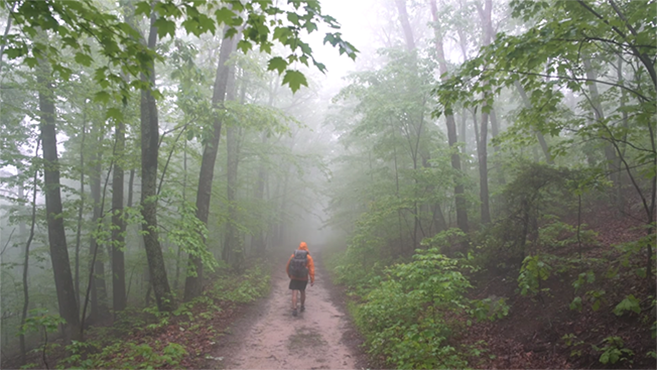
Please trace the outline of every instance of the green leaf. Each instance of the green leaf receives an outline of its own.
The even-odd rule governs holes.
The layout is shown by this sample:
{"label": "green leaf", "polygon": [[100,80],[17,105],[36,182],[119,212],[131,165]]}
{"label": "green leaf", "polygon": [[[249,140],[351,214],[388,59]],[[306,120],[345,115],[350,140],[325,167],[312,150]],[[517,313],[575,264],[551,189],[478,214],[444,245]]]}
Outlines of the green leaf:
{"label": "green leaf", "polygon": [[292,12],[288,12],[287,17],[288,21],[289,21],[295,25],[299,26],[299,17],[296,13]]}
{"label": "green leaf", "polygon": [[275,70],[278,71],[279,75],[283,73],[289,64],[281,57],[272,57],[268,62],[268,70],[271,71]]}
{"label": "green leaf", "polygon": [[641,312],[640,301],[631,294],[624,299],[614,308],[613,313],[619,316],[623,315],[625,312],[630,311],[637,313],[637,314]]}
{"label": "green leaf", "polygon": [[93,60],[90,55],[89,55],[85,53],[77,52],[74,58],[76,62],[84,66],[90,66]]}
{"label": "green leaf", "polygon": [[151,12],[151,6],[149,2],[147,1],[142,1],[135,4],[135,15],[140,15],[149,16]]}
{"label": "green leaf", "polygon": [[104,104],[108,103],[111,97],[109,93],[106,91],[103,90],[98,92],[94,95],[94,101]]}
{"label": "green leaf", "polygon": [[244,40],[240,40],[237,44],[237,49],[242,51],[245,54],[252,49],[252,45],[253,46],[251,42]]}
{"label": "green leaf", "polygon": [[299,90],[301,85],[308,87],[308,84],[305,75],[299,71],[295,70],[287,70],[283,79],[282,83],[283,85],[288,84],[291,90],[295,92]]}
{"label": "green leaf", "polygon": [[235,14],[233,11],[228,8],[224,7],[215,11],[215,17],[218,23],[221,24],[228,24],[230,23],[232,18]]}
{"label": "green leaf", "polygon": [[157,29],[158,37],[162,38],[168,35],[173,38],[175,34],[176,26],[175,22],[164,18],[159,18],[154,22],[154,26],[158,28]]}

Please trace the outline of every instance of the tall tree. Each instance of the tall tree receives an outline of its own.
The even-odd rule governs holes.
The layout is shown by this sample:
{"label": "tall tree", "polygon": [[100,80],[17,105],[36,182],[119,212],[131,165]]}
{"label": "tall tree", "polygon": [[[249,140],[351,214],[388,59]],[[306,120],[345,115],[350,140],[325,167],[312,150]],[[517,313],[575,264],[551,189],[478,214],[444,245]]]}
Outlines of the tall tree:
{"label": "tall tree", "polygon": [[41,140],[43,149],[44,169],[44,185],[45,191],[49,246],[60,314],[67,323],[65,331],[66,338],[76,340],[80,338],[80,321],[78,308],[68,252],[62,209],[60,175],[57,149],[55,99],[54,87],[52,81],[50,64],[42,58],[39,62],[40,67],[37,73],[37,80],[39,88],[38,95],[39,103]]}
{"label": "tall tree", "polygon": [[[487,153],[488,139],[488,125],[490,113],[493,108],[488,99],[491,95],[486,89],[486,83],[484,86],[484,102],[482,108],[482,119],[479,139],[477,149],[479,164],[480,193],[481,213],[481,224],[487,224],[491,222],[489,202],[488,175],[488,157]],[[485,0],[483,8],[479,2],[477,6],[483,30],[483,36],[482,47],[489,46],[493,37],[492,14],[492,0]]]}
{"label": "tall tree", "polygon": [[[226,94],[230,91],[229,84],[234,78],[234,66],[227,63],[236,46],[237,37],[227,37],[222,41],[213,89],[212,106],[215,112],[213,126],[212,137],[205,143],[199,177],[196,204],[197,212],[196,217],[207,226],[211,196],[211,192],[214,175],[214,170],[222,127],[222,119],[218,112],[223,109],[226,98]],[[203,263],[198,253],[190,253],[188,270],[185,285],[184,301],[188,301],[200,295],[202,290],[203,268]],[[229,27],[225,27],[224,34],[228,31]]]}
{"label": "tall tree", "polygon": [[[93,272],[91,279],[91,305],[89,321],[92,322],[106,318],[108,316],[107,297],[103,256],[103,249],[100,245],[96,231],[101,230],[104,197],[101,177],[102,173],[102,154],[99,149],[93,158],[94,167],[90,175],[90,185],[93,204],[93,213],[92,224],[95,231],[91,233],[90,240],[90,253],[92,266],[90,267]],[[98,138],[98,149],[102,148],[103,137],[104,135],[103,130],[97,126],[95,131],[99,133]]]}
{"label": "tall tree", "polygon": [[415,51],[416,46],[415,41],[409,19],[406,4],[406,0],[394,0],[397,8],[403,32],[406,47],[409,52]]}
{"label": "tall tree", "polygon": [[[448,144],[452,150],[451,159],[451,163],[456,175],[456,182],[454,189],[457,219],[457,226],[464,232],[468,232],[469,228],[468,223],[467,206],[464,191],[460,158],[457,146],[457,138],[456,125],[453,112],[445,112],[445,117],[448,136]],[[434,23],[435,37],[435,45],[439,66],[439,71],[441,75],[441,79],[445,82],[448,78],[447,62],[445,58],[443,36],[438,17],[438,10],[436,0],[430,0],[431,11]]]}
{"label": "tall tree", "polygon": [[123,215],[124,189],[124,172],[123,165],[124,161],[125,139],[125,124],[123,120],[119,120],[116,124],[115,129],[115,161],[113,170],[112,187],[112,262],[112,295],[113,303],[112,307],[115,315],[126,308],[125,262],[124,256],[125,238],[125,233],[126,227]]}
{"label": "tall tree", "polygon": [[[141,173],[142,177],[141,196],[141,213],[144,220],[142,227],[145,249],[148,262],[149,272],[152,287],[155,295],[157,306],[160,311],[170,311],[174,309],[175,305],[169,284],[161,246],[158,237],[157,208],[157,181],[159,134],[159,126],[157,106],[153,92],[156,88],[155,79],[155,60],[151,59],[146,66],[143,66],[145,72],[141,74],[141,80],[144,86],[141,92],[140,110],[141,114],[140,120],[141,136]],[[158,35],[155,23],[157,19],[155,11],[151,8],[150,24],[146,46],[151,50],[155,50]],[[151,2],[153,7],[156,2]]]}

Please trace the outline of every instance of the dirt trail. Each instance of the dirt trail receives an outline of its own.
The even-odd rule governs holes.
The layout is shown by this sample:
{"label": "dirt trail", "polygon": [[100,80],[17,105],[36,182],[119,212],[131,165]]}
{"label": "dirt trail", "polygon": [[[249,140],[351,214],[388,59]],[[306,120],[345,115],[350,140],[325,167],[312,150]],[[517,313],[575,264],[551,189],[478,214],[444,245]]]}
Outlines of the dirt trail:
{"label": "dirt trail", "polygon": [[227,353],[222,367],[234,369],[352,369],[356,367],[354,352],[343,342],[343,334],[348,328],[349,323],[345,314],[332,302],[326,275],[323,277],[321,267],[316,270],[316,284],[312,287],[308,283],[306,305],[306,311],[293,318],[291,312],[291,295],[288,288],[289,280],[285,273],[284,268],[276,269],[272,276],[272,291],[258,315],[247,315],[247,320],[252,320],[251,324],[243,321],[246,330],[235,329],[237,343],[232,353]]}

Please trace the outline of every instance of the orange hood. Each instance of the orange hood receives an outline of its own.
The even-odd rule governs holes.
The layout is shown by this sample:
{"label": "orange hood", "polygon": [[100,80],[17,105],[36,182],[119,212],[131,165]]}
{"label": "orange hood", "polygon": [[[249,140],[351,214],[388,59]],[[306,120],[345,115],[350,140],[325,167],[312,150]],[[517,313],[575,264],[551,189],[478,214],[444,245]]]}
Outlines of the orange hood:
{"label": "orange hood", "polygon": [[299,249],[302,250],[309,251],[306,243],[302,241],[299,246]]}

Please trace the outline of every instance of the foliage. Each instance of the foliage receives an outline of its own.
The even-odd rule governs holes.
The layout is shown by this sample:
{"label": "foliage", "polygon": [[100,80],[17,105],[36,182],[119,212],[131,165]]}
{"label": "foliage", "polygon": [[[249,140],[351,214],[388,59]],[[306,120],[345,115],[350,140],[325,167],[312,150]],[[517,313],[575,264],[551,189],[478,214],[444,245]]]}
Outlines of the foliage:
{"label": "foliage", "polygon": [[517,280],[521,295],[540,295],[540,293],[549,291],[549,288],[541,287],[541,282],[548,279],[553,268],[548,264],[549,256],[545,255],[535,255],[533,256],[527,256],[524,260],[521,267],[519,275]]}
{"label": "foliage", "polygon": [[603,339],[604,347],[593,346],[594,349],[599,352],[602,352],[599,358],[599,362],[603,364],[615,364],[620,361],[627,361],[631,363],[633,361],[629,358],[635,355],[633,351],[629,349],[624,347],[624,342],[621,337],[615,336],[610,336]]}
{"label": "foliage", "polygon": [[263,268],[261,264],[256,264],[246,269],[244,273],[240,275],[226,276],[215,283],[210,293],[212,297],[223,300],[239,303],[247,303],[264,296],[269,292],[270,286],[270,276]]}
{"label": "foliage", "polygon": [[458,324],[448,315],[463,312],[467,305],[464,295],[471,286],[467,279],[459,271],[458,261],[442,256],[436,248],[425,251],[419,250],[413,257],[413,261],[405,264],[397,264],[385,270],[385,279],[365,297],[366,302],[357,309],[356,322],[365,335],[370,354],[377,356],[383,355],[389,365],[399,368],[421,368],[462,367],[467,364],[457,349],[449,342]]}
{"label": "foliage", "polygon": [[188,355],[187,351],[182,345],[172,342],[165,344],[157,341],[152,345],[145,343],[139,344],[131,341],[125,342],[119,340],[114,343],[103,347],[99,353],[90,356],[78,364],[81,366],[89,366],[95,368],[113,368],[136,369],[147,369],[160,368],[166,365],[178,365],[183,358]]}
{"label": "foliage", "polygon": [[493,321],[508,316],[510,307],[507,303],[507,299],[503,297],[497,297],[493,296],[484,299],[471,301],[472,308],[471,311],[472,315],[479,321]]}
{"label": "foliage", "polygon": [[634,295],[630,294],[619,303],[616,306],[613,311],[614,315],[621,316],[627,312],[631,311],[637,314],[641,312],[640,302]]}

